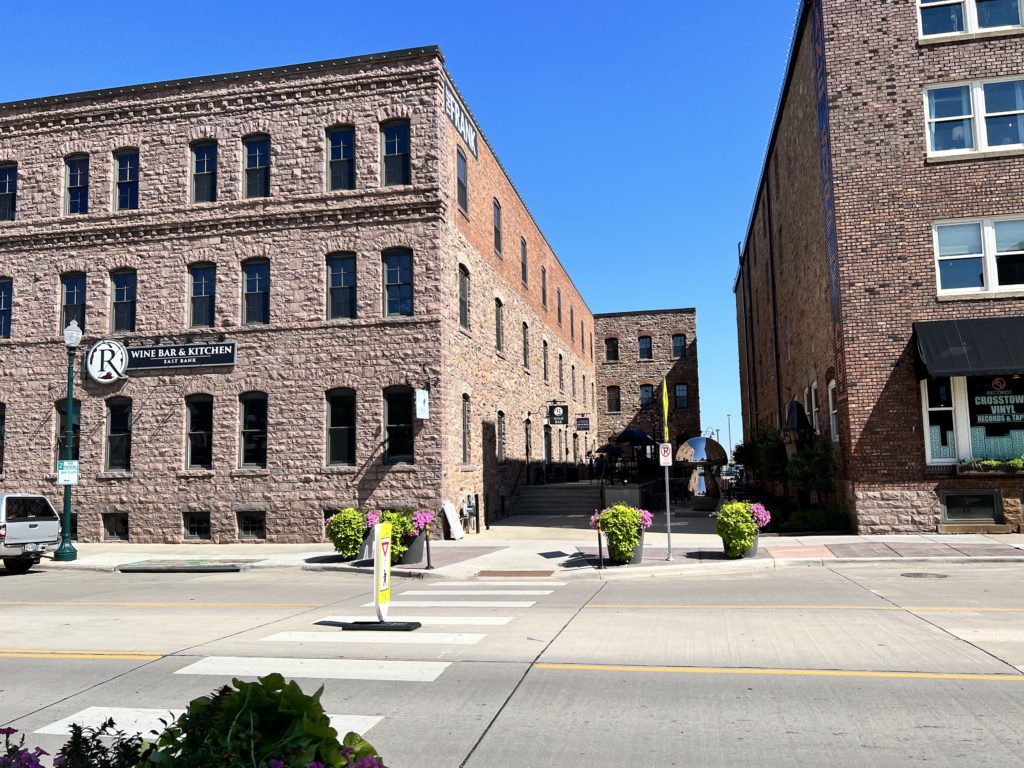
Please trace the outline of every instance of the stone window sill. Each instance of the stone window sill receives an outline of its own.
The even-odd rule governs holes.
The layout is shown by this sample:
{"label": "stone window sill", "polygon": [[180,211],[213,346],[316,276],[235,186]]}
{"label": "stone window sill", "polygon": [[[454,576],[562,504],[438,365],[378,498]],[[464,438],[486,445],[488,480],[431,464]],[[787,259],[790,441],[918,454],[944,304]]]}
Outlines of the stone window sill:
{"label": "stone window sill", "polygon": [[952,43],[962,43],[996,37],[1002,37],[1020,35],[1024,34],[1024,27],[1016,27],[1007,29],[981,30],[977,32],[970,33],[962,32],[924,37],[919,35],[918,46],[923,47],[939,44]]}
{"label": "stone window sill", "polygon": [[467,211],[462,208],[461,206],[457,206],[459,212],[467,222],[471,220],[469,215]]}
{"label": "stone window sill", "polygon": [[131,480],[134,474],[130,471],[106,471],[96,474],[96,480]]}
{"label": "stone window sill", "polygon": [[268,469],[262,468],[238,468],[240,469],[235,469],[230,472],[230,477],[234,478],[255,477],[269,477],[271,473]]}
{"label": "stone window sill", "polygon": [[926,156],[926,164],[939,164],[955,162],[994,158],[999,158],[1020,156],[1024,155],[1024,148],[1013,148],[1011,149],[992,149],[960,152],[948,155]]}
{"label": "stone window sill", "polygon": [[325,475],[356,475],[358,471],[357,465],[331,465],[319,468],[319,473]]}
{"label": "stone window sill", "polygon": [[466,328],[460,324],[459,326],[459,330],[462,334],[468,338],[472,339],[473,337],[472,333],[470,329]]}
{"label": "stone window sill", "polygon": [[383,466],[390,471],[415,473],[418,470],[414,464],[404,463],[400,463],[390,464],[384,463]]}
{"label": "stone window sill", "polygon": [[215,476],[214,469],[189,469],[187,470],[180,470],[176,472],[176,477],[182,479],[211,479]]}
{"label": "stone window sill", "polygon": [[507,358],[506,354],[503,351],[499,350],[495,350],[496,355],[499,359],[506,360]]}
{"label": "stone window sill", "polygon": [[460,469],[464,472],[477,472],[481,470],[480,466],[476,465],[467,464],[463,464]]}

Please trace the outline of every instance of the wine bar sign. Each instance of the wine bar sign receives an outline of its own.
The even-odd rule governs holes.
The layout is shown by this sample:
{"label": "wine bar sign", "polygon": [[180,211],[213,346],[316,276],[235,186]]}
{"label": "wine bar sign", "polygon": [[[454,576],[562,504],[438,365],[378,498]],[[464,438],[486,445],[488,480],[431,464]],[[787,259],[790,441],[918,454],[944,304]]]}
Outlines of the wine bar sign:
{"label": "wine bar sign", "polygon": [[232,366],[236,363],[237,346],[234,341],[211,343],[196,343],[176,345],[142,346],[130,346],[126,348],[128,356],[127,370],[167,369]]}

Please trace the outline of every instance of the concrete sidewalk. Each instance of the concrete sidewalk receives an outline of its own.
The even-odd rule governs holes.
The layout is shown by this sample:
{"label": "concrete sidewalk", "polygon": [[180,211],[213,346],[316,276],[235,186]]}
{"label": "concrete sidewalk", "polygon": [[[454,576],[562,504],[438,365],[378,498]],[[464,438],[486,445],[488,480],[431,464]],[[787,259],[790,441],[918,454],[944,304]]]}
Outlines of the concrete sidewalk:
{"label": "concrete sidewalk", "polygon": [[[439,541],[431,543],[431,570],[423,563],[395,566],[397,576],[454,578],[555,576],[576,579],[612,579],[688,573],[729,572],[780,567],[879,562],[979,562],[1024,561],[1024,534],[992,535],[966,534],[785,536],[761,535],[757,557],[739,560],[725,559],[720,538],[714,532],[714,518],[675,515],[672,522],[673,561],[667,559],[668,538],[663,520],[645,533],[643,562],[637,565],[599,567],[597,533],[589,528],[587,516],[518,516],[499,522],[479,534],[470,534],[462,541]],[[274,568],[372,573],[371,561],[343,562],[329,544],[160,544],[78,543],[79,558],[71,563],[58,563],[46,558],[43,568],[113,571],[125,566],[150,571],[236,570]]]}

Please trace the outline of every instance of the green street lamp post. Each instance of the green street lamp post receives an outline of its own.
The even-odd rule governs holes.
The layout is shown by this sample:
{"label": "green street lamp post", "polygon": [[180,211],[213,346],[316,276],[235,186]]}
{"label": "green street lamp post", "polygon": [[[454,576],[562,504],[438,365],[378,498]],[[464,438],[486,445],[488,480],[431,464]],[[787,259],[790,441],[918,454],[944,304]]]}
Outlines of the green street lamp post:
{"label": "green street lamp post", "polygon": [[[73,442],[74,402],[73,393],[75,352],[81,341],[83,333],[73,318],[65,329],[63,334],[68,356],[67,373],[67,389],[65,447],[65,460],[71,461],[73,457]],[[71,484],[65,484],[63,494],[63,518],[61,544],[54,554],[54,560],[64,562],[77,560],[77,551],[71,541],[72,508],[71,503]]]}

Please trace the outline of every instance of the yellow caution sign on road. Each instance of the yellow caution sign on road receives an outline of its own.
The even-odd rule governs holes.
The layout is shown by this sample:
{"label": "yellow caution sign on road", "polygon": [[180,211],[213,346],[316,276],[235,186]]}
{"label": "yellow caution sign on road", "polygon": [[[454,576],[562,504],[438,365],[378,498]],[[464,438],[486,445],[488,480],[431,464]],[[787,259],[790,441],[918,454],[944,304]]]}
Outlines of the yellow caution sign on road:
{"label": "yellow caution sign on road", "polygon": [[391,598],[391,558],[392,526],[390,522],[375,524],[374,531],[375,550],[374,563],[375,591],[374,604],[379,621],[385,622]]}

